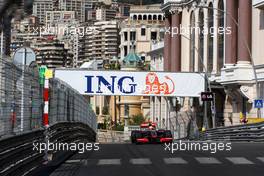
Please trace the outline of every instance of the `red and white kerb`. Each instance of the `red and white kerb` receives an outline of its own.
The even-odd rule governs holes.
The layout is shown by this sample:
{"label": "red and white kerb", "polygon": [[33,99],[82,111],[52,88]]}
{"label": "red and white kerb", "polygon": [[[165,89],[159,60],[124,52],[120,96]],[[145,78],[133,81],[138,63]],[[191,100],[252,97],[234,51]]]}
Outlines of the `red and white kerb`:
{"label": "red and white kerb", "polygon": [[43,121],[43,125],[46,127],[48,127],[49,123],[48,112],[49,114],[49,79],[45,78],[44,89],[43,95],[44,99],[44,108]]}

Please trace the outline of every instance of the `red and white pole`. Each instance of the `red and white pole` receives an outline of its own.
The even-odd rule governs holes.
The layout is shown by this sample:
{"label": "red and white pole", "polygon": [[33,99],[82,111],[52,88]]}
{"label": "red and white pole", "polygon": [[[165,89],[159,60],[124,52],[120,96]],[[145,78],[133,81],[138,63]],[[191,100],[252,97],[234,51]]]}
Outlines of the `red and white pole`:
{"label": "red and white pole", "polygon": [[44,88],[43,96],[44,100],[44,108],[43,121],[43,125],[46,127],[50,126],[49,125],[49,79],[45,77]]}

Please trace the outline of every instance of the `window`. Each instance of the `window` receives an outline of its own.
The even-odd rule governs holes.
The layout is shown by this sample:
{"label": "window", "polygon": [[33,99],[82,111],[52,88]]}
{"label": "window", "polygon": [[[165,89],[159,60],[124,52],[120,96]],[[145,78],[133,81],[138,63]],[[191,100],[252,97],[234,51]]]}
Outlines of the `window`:
{"label": "window", "polygon": [[157,32],[151,32],[151,40],[157,40]]}
{"label": "window", "polygon": [[131,31],[130,34],[130,41],[135,41],[136,39],[136,32],[135,31]]}
{"label": "window", "polygon": [[191,34],[190,39],[191,46],[190,49],[190,72],[194,72],[195,70],[195,17],[193,12],[192,11],[191,18],[191,27],[190,31],[191,29],[190,33],[191,31],[190,36]]}
{"label": "window", "polygon": [[124,46],[124,56],[126,57],[128,53],[128,47],[126,46]]}
{"label": "window", "polygon": [[127,41],[128,39],[128,32],[124,32],[124,41]]}
{"label": "window", "polygon": [[[217,72],[219,73],[221,72],[221,68],[223,68],[224,60],[224,33],[218,33],[218,50],[217,67]],[[224,11],[224,7],[223,0],[220,0],[219,2],[219,6],[218,8],[220,9],[218,13],[219,13],[218,16],[218,21],[219,29],[223,29],[224,27],[224,13],[221,11]]]}
{"label": "window", "polygon": [[141,36],[145,36],[146,34],[146,29],[145,28],[141,28]]}
{"label": "window", "polygon": [[124,7],[123,11],[124,9],[123,14],[125,16],[129,16],[130,8],[131,7]]}
{"label": "window", "polygon": [[199,12],[199,26],[200,30],[199,39],[199,50],[198,69],[199,72],[203,72],[204,68],[203,69],[204,63],[204,35],[202,31],[204,30],[204,17],[203,10],[202,8]]}
{"label": "window", "polygon": [[213,30],[214,22],[213,11],[213,7],[212,3],[209,4],[208,15],[208,27],[210,32],[209,33],[208,50],[208,66],[207,68],[209,73],[213,71],[213,37],[214,39],[212,28]]}
{"label": "window", "polygon": [[124,107],[124,114],[125,116],[129,116],[129,105],[125,104]]}

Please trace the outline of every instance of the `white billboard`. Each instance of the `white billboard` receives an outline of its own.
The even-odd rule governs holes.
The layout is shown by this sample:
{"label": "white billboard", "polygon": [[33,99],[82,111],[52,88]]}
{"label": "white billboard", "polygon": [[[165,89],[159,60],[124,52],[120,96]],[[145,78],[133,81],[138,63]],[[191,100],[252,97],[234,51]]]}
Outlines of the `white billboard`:
{"label": "white billboard", "polygon": [[78,70],[74,69],[70,70],[58,69],[55,72],[55,77],[58,78],[67,83],[82,94],[87,95],[111,95],[134,96],[166,96],[189,97],[200,97],[200,93],[204,91],[205,82],[204,78],[204,74],[196,73],[181,73],[159,72],[143,72],[121,71],[96,71]]}

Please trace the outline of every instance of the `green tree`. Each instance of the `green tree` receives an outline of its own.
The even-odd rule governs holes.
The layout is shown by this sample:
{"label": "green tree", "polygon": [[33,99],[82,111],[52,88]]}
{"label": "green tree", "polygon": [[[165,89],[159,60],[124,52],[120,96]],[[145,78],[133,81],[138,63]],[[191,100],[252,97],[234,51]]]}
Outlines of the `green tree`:
{"label": "green tree", "polygon": [[143,123],[144,121],[145,123],[145,119],[143,115],[142,114],[139,114],[131,116],[130,120],[130,124],[133,125],[139,125]]}
{"label": "green tree", "polygon": [[104,106],[102,110],[102,114],[104,115],[108,115],[109,113],[109,107],[108,106]]}

